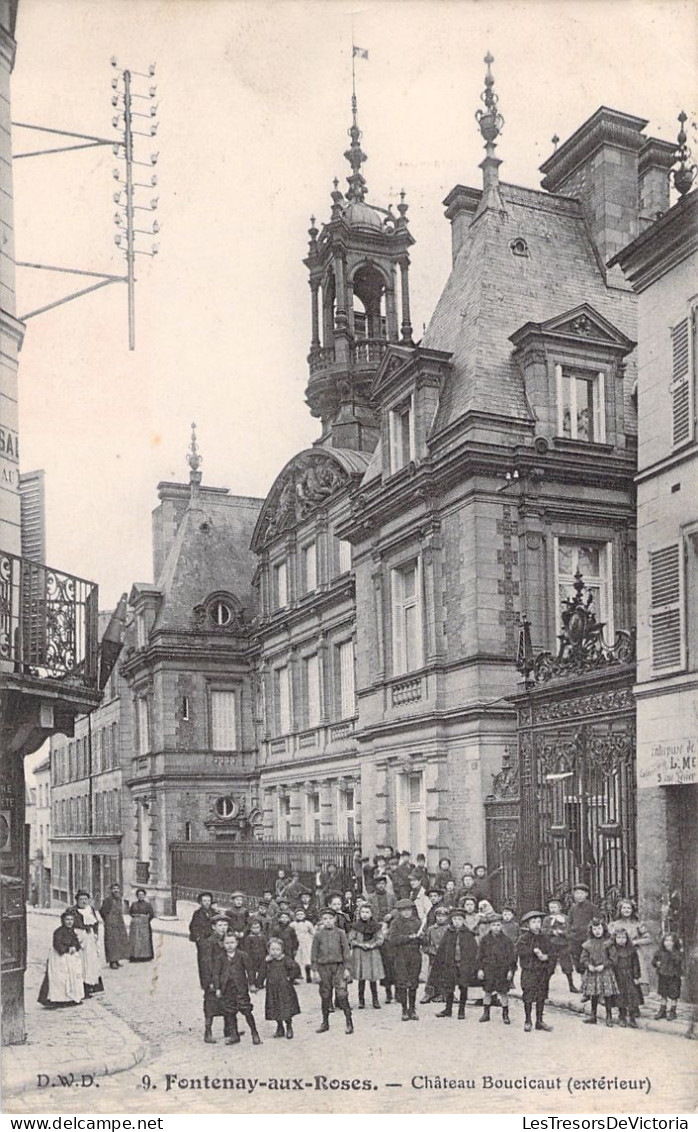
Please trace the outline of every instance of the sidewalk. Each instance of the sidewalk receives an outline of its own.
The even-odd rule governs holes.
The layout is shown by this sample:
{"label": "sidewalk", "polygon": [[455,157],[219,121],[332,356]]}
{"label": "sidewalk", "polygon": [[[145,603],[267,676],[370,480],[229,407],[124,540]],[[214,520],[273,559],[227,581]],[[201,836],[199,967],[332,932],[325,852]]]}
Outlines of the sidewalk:
{"label": "sidewalk", "polygon": [[[48,1011],[36,1001],[46,966],[43,958],[29,962],[25,979],[25,1008],[27,1040],[23,1045],[4,1046],[2,1057],[2,1091],[5,1098],[37,1089],[40,1079],[47,1088],[61,1077],[80,1081],[83,1076],[101,1077],[117,1073],[137,1065],[145,1057],[146,1047],[139,1037],[96,998],[85,1000],[80,1006]],[[28,909],[29,916],[35,913],[56,916],[54,909]]]}

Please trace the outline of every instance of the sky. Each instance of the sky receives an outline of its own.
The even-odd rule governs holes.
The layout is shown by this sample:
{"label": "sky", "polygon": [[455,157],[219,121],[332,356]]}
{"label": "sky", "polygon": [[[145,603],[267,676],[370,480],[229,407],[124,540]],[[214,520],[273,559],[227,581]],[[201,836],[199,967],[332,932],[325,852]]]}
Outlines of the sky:
{"label": "sky", "polygon": [[[186,480],[190,422],[196,421],[205,484],[228,487],[234,494],[264,496],[289,458],[316,440],[320,430],[304,402],[310,332],[310,295],[305,266],[310,215],[328,220],[332,179],[350,172],[343,158],[350,119],[352,41],[369,52],[369,61],[356,60],[357,86],[370,201],[384,207],[406,189],[412,235],[411,300],[415,338],[429,318],[450,270],[450,232],[441,201],[456,183],[480,187],[482,143],[474,117],[483,87],[485,53],[490,50],[504,124],[498,147],[502,180],[537,187],[554,133],[564,140],[602,103],[649,120],[647,133],[674,140],[680,108],[696,118],[696,3],[655,0],[528,0],[379,0],[366,4],[341,0],[20,0],[12,91],[14,121],[112,137],[112,58],[137,72],[156,64],[158,135],[137,140],[144,160],[157,150],[157,177],[158,213],[140,213],[144,227],[158,217],[158,256],[137,258],[136,351],[128,351],[125,286],[116,284],[29,320],[20,360],[21,470],[46,470],[48,559],[51,565],[99,582],[102,608],[110,608],[133,581],[152,581],[150,518],[160,480]],[[108,147],[14,162],[17,259],[121,275],[125,267],[114,242],[114,156]],[[17,269],[18,316],[83,285],[74,277]],[[48,136],[15,129],[15,154],[51,143]]]}

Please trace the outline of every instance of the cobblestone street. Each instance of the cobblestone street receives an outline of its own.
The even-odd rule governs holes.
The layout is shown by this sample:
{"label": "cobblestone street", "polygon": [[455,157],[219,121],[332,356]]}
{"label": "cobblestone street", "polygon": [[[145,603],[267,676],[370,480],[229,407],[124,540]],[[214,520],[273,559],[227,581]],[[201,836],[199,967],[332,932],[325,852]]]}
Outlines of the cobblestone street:
{"label": "cobblestone street", "polygon": [[[215,1021],[216,1046],[203,1045],[203,1022],[193,946],[182,936],[155,933],[156,961],[104,971],[105,993],[97,1004],[89,1003],[65,1015],[71,1041],[78,1041],[79,1019],[85,1011],[84,1048],[75,1050],[76,1060],[89,1050],[98,1055],[108,1030],[111,1037],[116,1019],[132,1028],[145,1052],[138,1065],[89,1084],[51,1085],[6,1099],[6,1112],[257,1112],[275,1110],[300,1112],[375,1111],[434,1112],[623,1112],[682,1113],[695,1111],[695,1045],[685,1039],[652,1031],[584,1026],[579,1016],[550,1008],[548,1018],[555,1032],[524,1034],[522,1004],[513,1003],[511,1028],[504,1028],[497,1010],[490,1025],[478,1025],[479,1007],[469,1006],[466,1021],[435,1019],[436,1007],[421,1006],[419,1023],[403,1023],[396,1005],[355,1012],[355,1035],[345,1036],[342,1015],[334,1014],[329,1035],[315,1034],[319,1019],[317,987],[298,986],[302,1011],[293,1041],[273,1041],[274,1024],[264,1021],[264,993],[256,995],[255,1012],[264,1045],[253,1049],[248,1033],[234,1049],[222,1043],[222,1020]],[[50,916],[29,916],[31,966],[27,978],[27,1000],[35,999],[54,923]],[[587,1088],[570,1094],[568,1082],[594,1079],[643,1082],[639,1089]],[[51,1050],[44,1064],[41,1034],[29,1033],[36,1043],[34,1070],[52,1075]],[[443,1078],[465,1084],[465,1088],[424,1087]],[[46,1014],[32,1008],[30,1023],[36,1026]],[[343,1088],[330,1082],[350,1082]]]}

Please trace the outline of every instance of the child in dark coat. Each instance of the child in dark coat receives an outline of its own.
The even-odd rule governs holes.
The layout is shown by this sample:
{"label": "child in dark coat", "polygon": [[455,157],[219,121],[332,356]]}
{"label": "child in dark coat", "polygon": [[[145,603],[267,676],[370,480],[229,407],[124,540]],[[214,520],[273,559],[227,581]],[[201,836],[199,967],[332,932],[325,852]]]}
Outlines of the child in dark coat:
{"label": "child in dark coat", "polygon": [[248,957],[252,973],[251,985],[258,989],[263,989],[266,970],[266,960],[268,948],[268,939],[262,929],[262,922],[255,916],[251,916],[249,923],[249,929],[244,941],[243,947]]}
{"label": "child in dark coat", "polygon": [[396,905],[396,913],[391,922],[388,935],[388,945],[394,949],[394,963],[396,998],[402,1005],[402,1021],[418,1020],[416,1009],[416,997],[422,960],[419,935],[420,923],[415,917],[413,901],[403,897]]}
{"label": "child in dark coat", "polygon": [[422,950],[428,957],[429,964],[424,996],[420,1004],[425,1004],[432,1001],[443,1001],[442,996],[437,994],[432,977],[434,962],[440,944],[449,926],[449,910],[439,904],[435,910],[435,922],[425,928],[422,934]]}
{"label": "child in dark coat", "polygon": [[535,1028],[539,1031],[549,1031],[553,1028],[543,1021],[545,1002],[548,995],[549,983],[553,968],[552,954],[553,950],[551,938],[542,932],[543,913],[534,910],[527,913],[522,919],[522,931],[517,944],[517,952],[521,973],[521,986],[525,1016],[524,1030],[529,1033],[532,1029],[532,1007],[535,1002],[536,1016]]}
{"label": "child in dark coat", "polygon": [[508,995],[517,961],[515,945],[502,931],[502,917],[495,912],[488,915],[489,931],[480,941],[478,956],[478,974],[483,983],[484,992],[483,1011],[479,1022],[490,1022],[492,994],[496,993],[502,1006],[502,1020],[505,1025],[510,1025]]}
{"label": "child in dark coat", "polygon": [[455,986],[459,987],[459,1001],[458,1020],[464,1020],[469,984],[474,984],[477,973],[477,943],[474,933],[466,926],[465,913],[462,909],[452,909],[450,913],[450,924],[442,939],[434,959],[431,977],[436,988],[445,995],[445,1008],[435,1016],[439,1018],[452,1017]]}
{"label": "child in dark coat", "polygon": [[618,926],[613,933],[611,944],[608,951],[609,960],[613,969],[618,987],[617,1002],[619,1013],[619,1025],[624,1026],[628,1025],[633,1028],[637,1028],[636,1020],[640,1013],[639,1008],[644,1001],[641,989],[641,971],[638,953],[626,930]]}
{"label": "child in dark coat", "polygon": [[502,932],[516,945],[520,932],[519,925],[515,917],[515,910],[509,906],[504,906],[502,910]]}
{"label": "child in dark coat", "polygon": [[658,979],[658,991],[661,1001],[660,1009],[655,1016],[656,1020],[663,1019],[676,1020],[676,1005],[681,992],[682,956],[681,941],[675,933],[667,933],[662,938],[660,946],[653,958],[652,965],[657,971]]}
{"label": "child in dark coat", "polygon": [[237,1025],[237,1013],[241,1013],[247,1019],[254,1045],[260,1045],[261,1041],[256,1026],[249,991],[250,980],[252,973],[247,956],[243,951],[239,950],[239,941],[236,934],[228,933],[224,940],[224,950],[216,954],[213,962],[212,985],[223,1014],[225,1040],[226,1044],[237,1044],[241,1040]]}
{"label": "child in dark coat", "polygon": [[276,938],[269,941],[265,978],[266,986],[265,1009],[265,1020],[276,1022],[277,1028],[274,1038],[284,1038],[284,1025],[286,1039],[293,1039],[292,1019],[301,1012],[294,984],[294,975],[297,965],[284,954],[282,942]]}
{"label": "child in dark coat", "polygon": [[282,941],[285,954],[290,958],[294,960],[299,949],[299,943],[297,935],[292,923],[292,918],[290,912],[282,911],[279,915],[274,935]]}

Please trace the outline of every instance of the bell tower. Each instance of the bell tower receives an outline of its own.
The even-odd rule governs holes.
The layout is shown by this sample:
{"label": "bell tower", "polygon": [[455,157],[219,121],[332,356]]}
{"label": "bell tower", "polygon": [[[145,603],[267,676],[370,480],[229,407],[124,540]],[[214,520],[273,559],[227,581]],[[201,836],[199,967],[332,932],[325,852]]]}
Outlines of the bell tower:
{"label": "bell tower", "polygon": [[379,437],[379,428],[369,401],[369,390],[388,343],[413,344],[409,297],[409,247],[415,242],[408,229],[407,205],[402,191],[396,217],[390,206],[386,209],[367,203],[367,184],[361,170],[367,158],[362,149],[355,93],[352,97],[352,124],[349,130],[350,144],[344,155],[350,166],[347,192],[343,194],[335,177],[330,218],[319,231],[312,216],[308,254],[304,262],[309,272],[312,326],[306,399],[312,414],[323,422],[319,445],[373,452]]}

